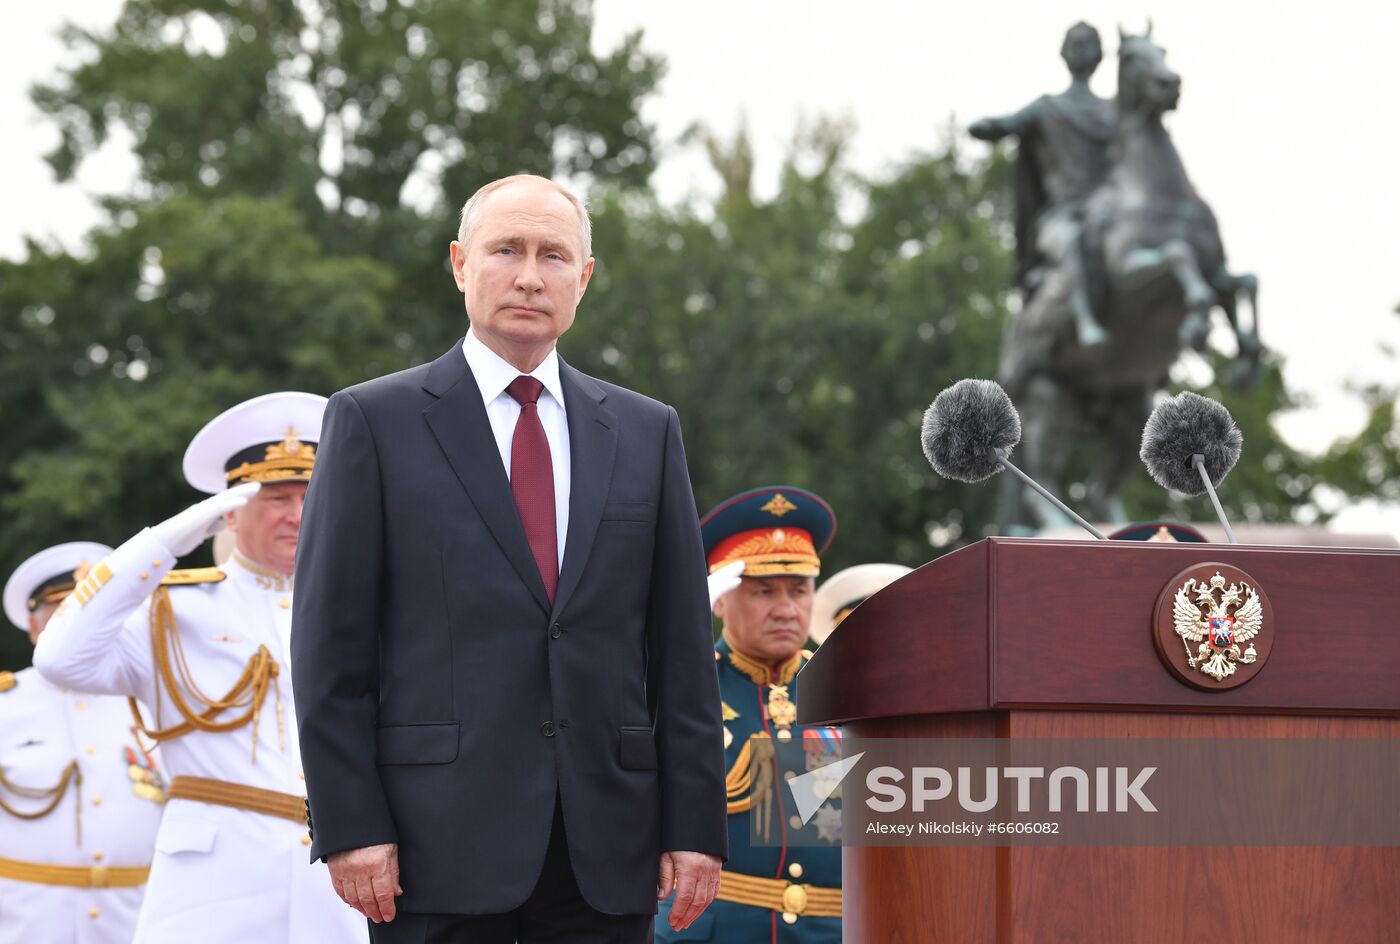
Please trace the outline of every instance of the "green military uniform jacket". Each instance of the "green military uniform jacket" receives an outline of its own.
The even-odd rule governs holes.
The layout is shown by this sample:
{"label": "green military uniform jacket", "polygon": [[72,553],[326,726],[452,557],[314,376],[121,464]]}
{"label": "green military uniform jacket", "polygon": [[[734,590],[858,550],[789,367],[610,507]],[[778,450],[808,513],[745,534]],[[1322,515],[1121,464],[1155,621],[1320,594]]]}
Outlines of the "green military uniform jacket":
{"label": "green military uniform jacket", "polygon": [[662,904],[655,928],[657,941],[712,941],[718,944],[830,944],[841,940],[840,898],[841,870],[839,792],[805,825],[798,816],[786,780],[840,759],[838,730],[796,725],[797,675],[809,654],[803,651],[775,671],[735,651],[723,639],[716,645],[716,663],[723,705],[728,797],[729,851],[718,899],[686,931],[676,932],[668,924],[670,900]]}

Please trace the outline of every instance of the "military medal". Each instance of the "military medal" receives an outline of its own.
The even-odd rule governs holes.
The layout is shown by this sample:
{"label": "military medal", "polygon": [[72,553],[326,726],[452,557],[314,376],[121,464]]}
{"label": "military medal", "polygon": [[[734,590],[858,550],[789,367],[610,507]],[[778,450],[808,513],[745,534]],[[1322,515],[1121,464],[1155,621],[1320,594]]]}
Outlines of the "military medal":
{"label": "military medal", "polygon": [[787,685],[770,685],[767,702],[767,710],[769,718],[773,723],[781,728],[787,728],[794,724],[797,718],[797,710],[795,705],[790,699]]}
{"label": "military medal", "polygon": [[128,746],[123,748],[128,767],[128,775],[132,782],[133,793],[140,798],[162,805],[166,799],[166,788],[162,777],[152,757],[145,751],[138,753]]}

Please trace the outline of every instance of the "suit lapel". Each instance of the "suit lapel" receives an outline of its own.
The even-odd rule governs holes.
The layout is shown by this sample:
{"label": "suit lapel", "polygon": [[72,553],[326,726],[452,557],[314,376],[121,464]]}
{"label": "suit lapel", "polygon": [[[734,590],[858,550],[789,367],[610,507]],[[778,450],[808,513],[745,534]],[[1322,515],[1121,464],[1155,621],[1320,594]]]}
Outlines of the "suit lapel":
{"label": "suit lapel", "polygon": [[553,612],[561,612],[578,585],[594,540],[610,486],[616,451],[618,422],[614,414],[602,406],[606,393],[596,382],[571,367],[561,359],[559,364],[561,384],[564,394],[571,453],[571,488],[566,546]]}
{"label": "suit lapel", "polygon": [[[523,529],[485,410],[480,391],[458,343],[432,365],[423,388],[438,399],[425,410],[424,415],[430,429],[461,484],[507,558],[543,609],[550,611],[548,597]],[[570,404],[570,432],[573,437],[572,403]],[[571,536],[574,518],[570,517]]]}

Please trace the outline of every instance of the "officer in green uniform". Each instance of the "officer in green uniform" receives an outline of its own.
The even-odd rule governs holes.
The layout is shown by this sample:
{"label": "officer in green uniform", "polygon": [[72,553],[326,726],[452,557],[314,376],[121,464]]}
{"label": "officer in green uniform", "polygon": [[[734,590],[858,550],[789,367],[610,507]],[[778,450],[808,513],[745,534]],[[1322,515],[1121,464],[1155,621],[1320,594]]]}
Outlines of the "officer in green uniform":
{"label": "officer in green uniform", "polygon": [[655,925],[657,941],[713,941],[722,944],[828,944],[841,941],[841,868],[839,791],[806,822],[798,814],[786,781],[839,760],[839,730],[797,725],[798,672],[810,654],[806,651],[820,554],[831,544],[836,518],[821,497],[796,487],[771,486],[740,493],[709,511],[701,520],[715,614],[724,624],[715,655],[722,701],[728,791],[729,853],[715,902],[687,929],[677,933],[668,925],[669,902],[663,902]]}

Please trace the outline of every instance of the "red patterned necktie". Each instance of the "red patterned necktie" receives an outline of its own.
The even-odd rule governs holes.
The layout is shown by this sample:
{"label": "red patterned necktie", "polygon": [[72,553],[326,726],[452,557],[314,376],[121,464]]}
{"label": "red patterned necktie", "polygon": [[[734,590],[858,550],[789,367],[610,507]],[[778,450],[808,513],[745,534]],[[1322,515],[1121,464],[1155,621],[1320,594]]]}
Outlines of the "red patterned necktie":
{"label": "red patterned necktie", "polygon": [[511,382],[506,391],[522,408],[514,430],[511,449],[511,489],[527,539],[543,580],[550,603],[554,602],[558,579],[557,534],[554,483],[550,448],[538,412],[537,401],[544,389],[543,384],[533,377],[521,375]]}

